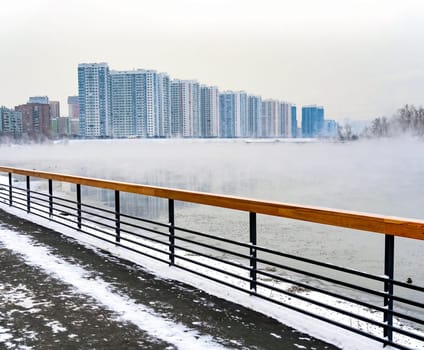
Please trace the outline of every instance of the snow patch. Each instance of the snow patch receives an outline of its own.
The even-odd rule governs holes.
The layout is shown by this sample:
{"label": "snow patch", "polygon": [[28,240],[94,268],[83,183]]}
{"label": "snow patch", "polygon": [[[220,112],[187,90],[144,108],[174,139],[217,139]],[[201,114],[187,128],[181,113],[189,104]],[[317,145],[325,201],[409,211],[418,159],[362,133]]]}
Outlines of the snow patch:
{"label": "snow patch", "polygon": [[59,321],[53,321],[46,323],[46,327],[47,326],[51,328],[53,333],[56,334],[58,333],[67,331],[67,328],[62,325]]}

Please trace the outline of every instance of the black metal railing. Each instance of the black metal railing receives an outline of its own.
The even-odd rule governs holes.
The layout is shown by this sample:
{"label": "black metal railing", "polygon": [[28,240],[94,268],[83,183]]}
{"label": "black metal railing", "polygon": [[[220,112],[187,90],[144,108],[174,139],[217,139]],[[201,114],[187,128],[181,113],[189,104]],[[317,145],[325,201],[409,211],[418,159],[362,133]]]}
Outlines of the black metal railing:
{"label": "black metal railing", "polygon": [[[179,193],[190,202],[233,208],[232,200],[241,202],[240,207],[250,205],[249,209],[257,208],[267,202],[243,201],[236,198],[157,188],[140,187],[141,195],[149,195],[167,199],[167,218],[160,221],[127,214],[121,211],[121,192],[138,193],[137,185],[121,183],[115,186],[114,182],[8,168],[0,168],[3,172],[8,174],[6,184],[0,186],[0,203],[46,219],[111,244],[145,256],[232,288],[326,322],[398,349],[424,348],[424,321],[422,316],[424,309],[424,287],[396,280],[394,276],[395,233],[385,234],[383,276],[286,253],[257,244],[258,233],[257,216],[265,210],[261,207],[257,210],[245,210],[249,226],[248,241],[237,240],[198,231],[176,225],[175,201],[181,201],[175,193]],[[89,186],[114,192],[114,205],[110,207],[90,204],[83,199],[81,186]],[[388,223],[413,227],[410,238],[422,239],[424,231],[424,222],[382,218]],[[75,184],[73,194],[53,193],[53,181]],[[357,226],[364,230],[362,222],[350,224],[346,218],[343,224],[333,224],[342,227]],[[303,263],[304,268],[283,263],[281,259]],[[404,297],[400,290],[413,291],[415,299]],[[345,217],[358,221],[357,215],[344,212]],[[371,281],[375,285],[380,285],[382,290],[370,287],[365,281]],[[15,183],[13,173],[26,177]],[[291,217],[298,214],[282,214],[280,210],[276,216]],[[382,219],[363,215],[364,221]],[[302,214],[301,220],[320,222],[316,218],[309,220]],[[350,307],[363,308],[364,312],[357,312]],[[318,210],[307,208],[315,213],[323,214]],[[373,225],[370,231],[379,232]],[[310,266],[321,269],[317,273]],[[354,283],[354,278],[365,282]],[[199,196],[204,195],[206,199],[198,200]],[[334,272],[338,273],[340,277],[334,277]],[[270,207],[279,205],[271,202]],[[281,209],[288,206],[281,204]],[[415,311],[407,311],[406,307]]]}

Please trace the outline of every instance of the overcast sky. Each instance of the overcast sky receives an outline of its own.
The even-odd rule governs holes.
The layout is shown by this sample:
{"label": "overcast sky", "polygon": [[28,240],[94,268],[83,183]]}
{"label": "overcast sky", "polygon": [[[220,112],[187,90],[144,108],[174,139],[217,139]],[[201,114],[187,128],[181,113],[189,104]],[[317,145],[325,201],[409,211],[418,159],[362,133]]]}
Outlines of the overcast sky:
{"label": "overcast sky", "polygon": [[326,117],[342,121],[346,118],[362,120],[384,115],[391,116],[396,109],[407,103],[424,105],[424,0],[418,0],[216,0],[60,0],[0,0],[0,105],[11,107],[26,102],[29,96],[48,95],[51,100],[61,100],[61,115],[67,115],[66,97],[77,94],[77,63],[107,62],[112,69],[123,70],[138,68],[154,69],[169,73],[172,78],[195,79],[202,83],[218,86],[222,90],[242,90],[268,98],[274,98],[295,103],[299,106],[307,104],[319,104],[325,107]]}

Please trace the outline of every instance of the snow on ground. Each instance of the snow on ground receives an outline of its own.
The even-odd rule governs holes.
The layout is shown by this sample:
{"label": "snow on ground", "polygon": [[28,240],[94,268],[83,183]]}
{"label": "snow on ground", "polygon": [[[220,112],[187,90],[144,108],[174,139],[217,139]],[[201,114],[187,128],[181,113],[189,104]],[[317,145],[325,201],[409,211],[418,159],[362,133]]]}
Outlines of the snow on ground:
{"label": "snow on ground", "polygon": [[8,340],[12,338],[12,336],[9,332],[9,330],[5,328],[0,326],[0,343],[4,343]]}
{"label": "snow on ground", "polygon": [[[0,284],[0,288],[1,302],[4,304],[10,304],[14,307],[6,312],[0,312],[0,321],[7,321],[7,326],[13,327],[13,323],[9,322],[14,318],[14,314],[26,313],[35,314],[41,310],[37,307],[38,303],[34,302],[35,298],[31,290],[24,284],[21,283],[14,287],[9,284]],[[13,338],[12,330],[5,327],[0,326],[0,344],[2,344],[8,349],[16,349],[15,345],[11,341]],[[27,339],[38,337],[36,333],[24,327],[20,330],[20,334]],[[33,349],[21,344],[17,349],[22,350]]]}
{"label": "snow on ground", "polygon": [[[94,279],[90,278],[91,272],[77,265],[68,262],[54,255],[44,246],[36,245],[27,237],[17,232],[0,228],[0,241],[4,247],[23,257],[27,264],[37,267],[66,283],[71,285],[79,292],[93,298],[116,313],[122,321],[130,322],[149,333],[150,335],[175,345],[180,349],[223,349],[223,346],[214,342],[211,336],[200,335],[196,331],[185,326],[166,319],[148,307],[139,304],[127,297],[116,293],[111,285],[99,278]],[[34,306],[30,297],[17,293],[14,297],[22,300],[21,307],[30,308]],[[56,332],[65,331],[64,327],[56,322],[52,322],[48,325]],[[8,333],[3,333],[0,337],[6,338]]]}
{"label": "snow on ground", "polygon": [[57,333],[66,331],[67,329],[67,328],[63,326],[60,322],[56,321],[51,321],[46,324],[46,325],[50,327],[52,329],[53,333]]}
{"label": "snow on ground", "polygon": [[[105,250],[121,258],[132,261],[146,268],[160,277],[178,280],[194,286],[214,295],[263,313],[278,320],[284,324],[345,349],[382,349],[382,344],[332,325],[277,305],[262,299],[195,275],[167,265],[113,244],[105,242],[80,232],[50,221],[0,203],[2,209],[15,215],[39,224],[76,239],[90,247],[97,247]],[[298,307],[359,329],[378,336],[382,336],[382,329],[338,313],[266,288],[258,286],[258,293],[293,306]],[[306,297],[329,305],[333,305],[356,314],[381,322],[383,318],[381,312],[372,312],[366,308],[316,292],[299,289],[296,293]],[[189,262],[183,259],[175,258],[176,264],[245,289],[249,289],[247,282],[238,279]],[[203,264],[216,267],[234,274],[248,278],[248,272],[243,269],[217,262],[208,258],[186,253],[176,248],[176,254]],[[165,251],[162,253],[127,242],[121,241],[125,246],[168,260],[167,246],[157,244],[135,237],[130,238],[135,241],[139,241],[150,246]],[[399,343],[414,349],[424,349],[424,343],[395,333],[394,340]],[[264,283],[285,290],[291,290],[293,285],[269,279],[260,279]],[[420,332],[400,323],[395,318],[394,325],[412,332]],[[96,231],[95,228],[85,230],[110,240],[109,236]],[[65,222],[59,216],[54,219]],[[121,237],[125,237],[125,233],[121,233]]]}

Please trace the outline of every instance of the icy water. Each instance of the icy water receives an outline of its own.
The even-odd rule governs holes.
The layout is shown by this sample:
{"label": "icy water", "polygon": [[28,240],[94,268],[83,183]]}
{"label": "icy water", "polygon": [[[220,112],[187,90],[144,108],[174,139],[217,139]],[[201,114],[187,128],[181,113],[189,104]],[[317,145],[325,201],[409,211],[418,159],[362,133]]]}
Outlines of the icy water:
{"label": "icy water", "polygon": [[181,283],[157,278],[136,265],[116,258],[102,251],[89,249],[66,237],[0,211],[0,348],[5,349],[204,349],[335,349],[334,347],[291,329],[274,320],[250,310],[214,297]]}

